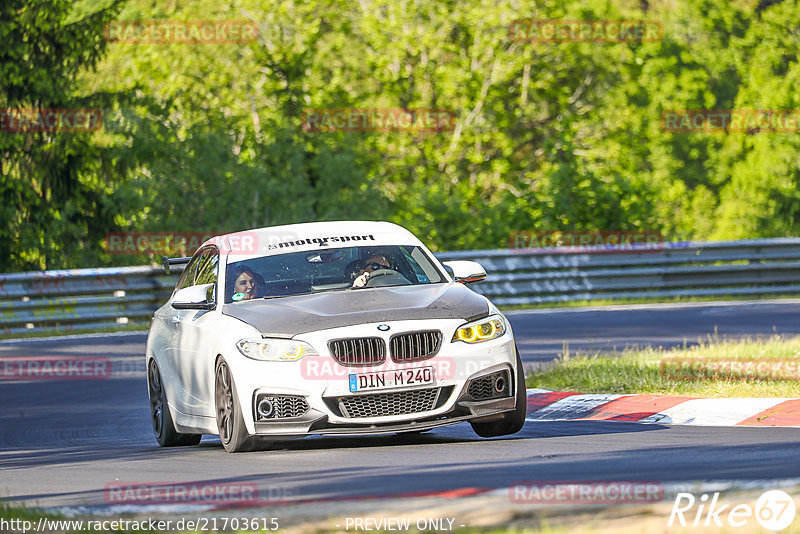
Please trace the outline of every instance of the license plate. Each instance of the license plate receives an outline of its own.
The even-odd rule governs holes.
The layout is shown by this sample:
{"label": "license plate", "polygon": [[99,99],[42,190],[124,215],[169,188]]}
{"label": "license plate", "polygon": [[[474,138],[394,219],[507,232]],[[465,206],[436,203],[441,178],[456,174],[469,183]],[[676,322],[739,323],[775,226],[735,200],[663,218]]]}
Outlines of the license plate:
{"label": "license plate", "polygon": [[408,386],[431,384],[434,382],[434,375],[433,366],[425,367],[401,369],[369,373],[349,374],[349,388],[351,392],[375,390]]}

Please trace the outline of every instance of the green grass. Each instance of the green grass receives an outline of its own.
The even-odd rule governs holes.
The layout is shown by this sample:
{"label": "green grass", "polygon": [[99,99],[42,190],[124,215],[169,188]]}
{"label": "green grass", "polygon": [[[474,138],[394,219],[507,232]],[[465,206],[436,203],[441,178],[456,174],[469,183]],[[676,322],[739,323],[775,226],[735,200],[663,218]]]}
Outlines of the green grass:
{"label": "green grass", "polygon": [[[0,501],[0,517],[15,528],[8,530],[3,530],[2,532],[22,533],[24,527],[28,528],[28,534],[35,533],[40,518],[46,518],[50,520],[49,524],[50,528],[38,534],[107,534],[111,533],[124,534],[161,534],[161,531],[152,530],[147,528],[137,530],[127,529],[111,529],[110,523],[105,527],[96,528],[95,521],[136,520],[133,516],[119,516],[115,517],[103,516],[84,516],[73,518],[69,518],[59,513],[34,507],[29,507]],[[55,529],[53,521],[61,521],[61,528]],[[82,528],[75,528],[75,521],[83,521]],[[20,525],[20,521],[28,521],[28,525]],[[41,527],[46,528],[49,523],[43,523]],[[72,521],[72,529],[67,525]],[[14,519],[15,523],[9,523]]]}
{"label": "green grass", "polygon": [[709,397],[800,397],[800,380],[776,380],[763,377],[739,378],[721,374],[700,373],[689,379],[683,379],[672,374],[663,372],[662,363],[665,359],[681,358],[699,364],[721,360],[729,361],[751,359],[785,359],[800,360],[800,337],[773,337],[727,341],[711,338],[696,346],[667,350],[660,348],[630,349],[615,352],[562,354],[554,366],[528,376],[527,387],[586,393],[636,393]]}
{"label": "green grass", "polygon": [[6,502],[0,501],[0,518],[9,519],[36,520],[40,517],[42,517],[43,512],[34,508],[26,508],[15,506]]}

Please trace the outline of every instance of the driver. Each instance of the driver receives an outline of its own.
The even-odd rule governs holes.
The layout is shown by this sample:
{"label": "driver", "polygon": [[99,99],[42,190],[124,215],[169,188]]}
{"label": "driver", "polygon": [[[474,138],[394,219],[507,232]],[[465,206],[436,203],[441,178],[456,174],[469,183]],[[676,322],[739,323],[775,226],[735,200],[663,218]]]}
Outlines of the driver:
{"label": "driver", "polygon": [[391,269],[390,264],[385,255],[381,254],[374,254],[366,260],[364,264],[361,268],[352,284],[352,288],[359,288],[365,286],[372,272],[382,269]]}

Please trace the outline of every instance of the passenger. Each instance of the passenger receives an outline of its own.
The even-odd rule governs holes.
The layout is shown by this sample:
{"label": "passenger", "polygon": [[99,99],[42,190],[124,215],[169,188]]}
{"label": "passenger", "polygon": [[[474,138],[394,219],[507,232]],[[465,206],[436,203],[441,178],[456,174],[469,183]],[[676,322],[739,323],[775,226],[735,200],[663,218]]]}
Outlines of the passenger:
{"label": "passenger", "polygon": [[262,276],[256,273],[248,267],[243,266],[234,268],[232,274],[233,285],[232,292],[232,300],[236,301],[241,300],[247,300],[262,297],[265,290],[265,283]]}

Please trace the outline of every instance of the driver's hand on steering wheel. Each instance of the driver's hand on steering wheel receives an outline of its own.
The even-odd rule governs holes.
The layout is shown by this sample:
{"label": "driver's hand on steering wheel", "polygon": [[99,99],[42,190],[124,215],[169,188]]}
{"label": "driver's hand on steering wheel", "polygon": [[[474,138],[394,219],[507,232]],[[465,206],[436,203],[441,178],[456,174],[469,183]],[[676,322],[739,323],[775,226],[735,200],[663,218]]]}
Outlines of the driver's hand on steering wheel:
{"label": "driver's hand on steering wheel", "polygon": [[358,275],[354,280],[351,287],[356,288],[365,287],[371,272],[384,269],[389,269],[390,267],[389,263],[385,256],[381,254],[377,254],[367,259],[364,266],[360,271]]}
{"label": "driver's hand on steering wheel", "polygon": [[352,285],[353,288],[359,288],[365,286],[370,276],[370,272],[364,272],[364,273],[356,277]]}

